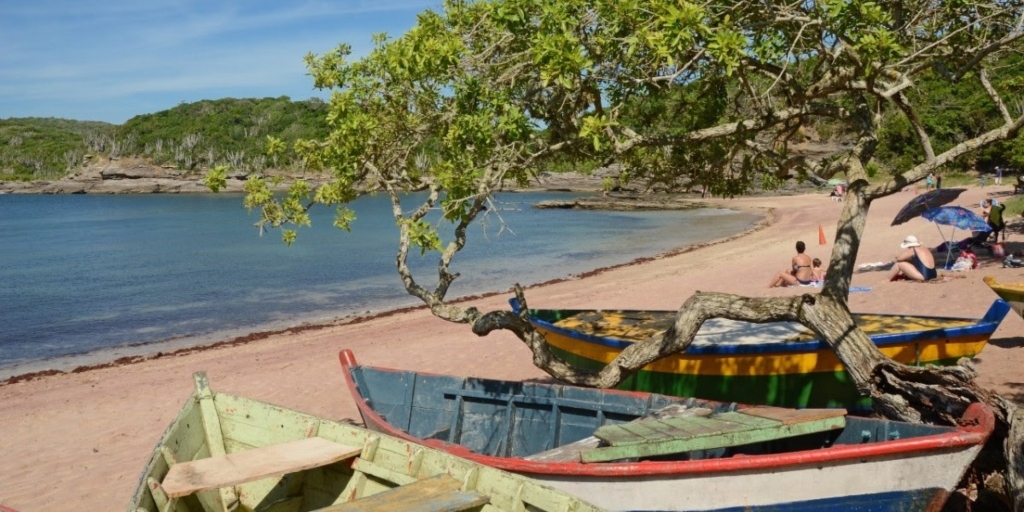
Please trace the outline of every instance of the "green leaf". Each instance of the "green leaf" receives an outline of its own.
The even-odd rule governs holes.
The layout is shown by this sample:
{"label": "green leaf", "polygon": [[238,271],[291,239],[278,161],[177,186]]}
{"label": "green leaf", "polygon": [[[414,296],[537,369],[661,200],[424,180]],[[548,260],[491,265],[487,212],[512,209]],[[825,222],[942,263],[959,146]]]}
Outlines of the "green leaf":
{"label": "green leaf", "polygon": [[215,166],[209,170],[204,179],[204,184],[214,193],[221,191],[226,187],[227,169],[225,166]]}

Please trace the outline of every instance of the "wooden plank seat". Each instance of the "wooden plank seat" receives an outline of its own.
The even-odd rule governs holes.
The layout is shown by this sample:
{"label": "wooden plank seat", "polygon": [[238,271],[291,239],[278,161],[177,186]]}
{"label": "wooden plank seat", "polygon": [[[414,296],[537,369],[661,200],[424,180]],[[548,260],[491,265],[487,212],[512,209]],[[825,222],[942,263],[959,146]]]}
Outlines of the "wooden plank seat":
{"label": "wooden plank seat", "polygon": [[[601,441],[597,436],[590,436],[574,442],[542,452],[525,457],[526,460],[545,462],[580,462],[582,458],[582,452],[600,447]],[[711,409],[700,407],[688,407],[683,404],[671,404],[652,413],[635,419],[630,422],[638,422],[653,419],[662,419],[672,417],[707,416],[713,413]]]}
{"label": "wooden plank seat", "polygon": [[601,462],[621,459],[653,456],[730,447],[844,428],[846,411],[842,409],[787,409],[771,407],[755,407],[738,411],[721,413],[710,416],[674,417],[632,422],[601,427],[594,434],[608,445],[583,451],[580,456],[583,462]]}
{"label": "wooden plank seat", "polygon": [[297,441],[267,446],[241,452],[173,464],[161,485],[169,498],[182,497],[201,491],[223,488],[269,477],[277,476],[322,466],[358,456],[363,448],[343,445],[318,437],[312,437]]}
{"label": "wooden plank seat", "polygon": [[462,485],[458,480],[447,474],[440,474],[349,502],[320,509],[318,512],[377,512],[392,511],[415,512],[455,512],[468,510],[480,507],[489,503],[489,497],[473,491],[461,491]]}

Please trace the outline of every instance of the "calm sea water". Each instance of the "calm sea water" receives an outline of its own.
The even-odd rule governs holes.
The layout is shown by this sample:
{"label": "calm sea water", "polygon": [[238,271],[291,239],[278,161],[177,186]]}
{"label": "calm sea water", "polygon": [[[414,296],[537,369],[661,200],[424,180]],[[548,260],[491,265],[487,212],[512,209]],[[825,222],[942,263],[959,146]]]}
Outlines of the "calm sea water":
{"label": "calm sea water", "polygon": [[[238,195],[0,195],[0,378],[89,358],[105,360],[166,346],[195,345],[247,334],[419,304],[405,293],[394,266],[398,235],[385,197],[366,197],[353,204],[358,218],[350,234],[331,227],[332,211],[315,210],[312,228],[301,228],[296,245],[284,246],[277,231],[261,236],[253,226],[258,217],[245,211]],[[470,229],[468,246],[457,258],[452,268],[462,274],[448,297],[509,289],[516,282],[526,285],[613,265],[733,234],[753,226],[755,216],[722,209],[633,213],[534,209],[531,204],[560,194],[521,193],[502,195],[486,221]],[[421,285],[436,283],[436,257],[422,258],[414,257]]]}

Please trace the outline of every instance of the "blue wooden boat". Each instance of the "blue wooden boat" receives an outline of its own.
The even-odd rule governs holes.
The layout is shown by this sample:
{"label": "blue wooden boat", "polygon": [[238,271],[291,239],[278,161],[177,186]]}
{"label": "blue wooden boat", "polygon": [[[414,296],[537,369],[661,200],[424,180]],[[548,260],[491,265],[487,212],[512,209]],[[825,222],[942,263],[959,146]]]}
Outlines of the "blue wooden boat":
{"label": "blue wooden boat", "polygon": [[517,382],[439,375],[358,364],[352,352],[344,349],[339,355],[347,386],[368,429],[442,450],[476,462],[529,476],[610,510],[823,511],[829,510],[894,511],[938,511],[992,432],[994,413],[984,404],[971,404],[958,427],[921,425],[852,416],[838,409],[800,410],[709,401],[647,393],[598,389],[534,382]]}

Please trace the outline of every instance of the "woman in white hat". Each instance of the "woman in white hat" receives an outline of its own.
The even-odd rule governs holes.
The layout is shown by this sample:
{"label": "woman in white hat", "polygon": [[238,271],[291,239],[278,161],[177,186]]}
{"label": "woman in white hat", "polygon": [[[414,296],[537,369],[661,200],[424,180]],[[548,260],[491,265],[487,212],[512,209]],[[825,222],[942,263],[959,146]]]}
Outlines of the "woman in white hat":
{"label": "woman in white hat", "polygon": [[917,238],[912,235],[908,235],[901,244],[902,252],[897,255],[889,279],[894,280],[902,278],[920,282],[932,280],[937,277],[934,256],[927,247],[922,247]]}

